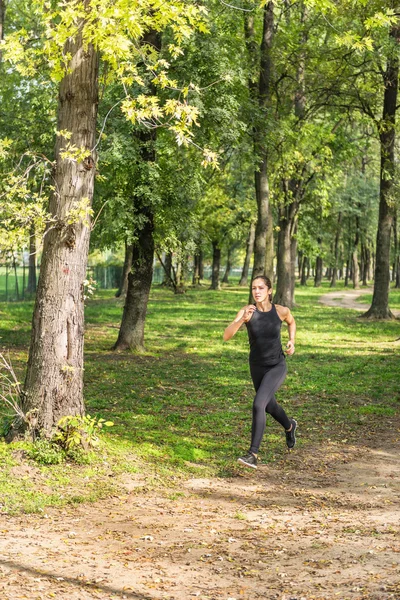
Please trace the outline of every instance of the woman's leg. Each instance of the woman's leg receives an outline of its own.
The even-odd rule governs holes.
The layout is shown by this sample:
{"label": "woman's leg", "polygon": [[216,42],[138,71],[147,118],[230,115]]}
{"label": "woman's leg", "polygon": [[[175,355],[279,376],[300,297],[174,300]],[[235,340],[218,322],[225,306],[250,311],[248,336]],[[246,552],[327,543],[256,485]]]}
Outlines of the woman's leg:
{"label": "woman's leg", "polygon": [[276,401],[274,395],[284,381],[287,373],[286,361],[283,360],[277,364],[271,367],[260,367],[256,365],[250,365],[251,373],[254,385],[257,392],[253,403],[252,438],[250,450],[252,453],[257,454],[264,433],[266,422],[266,411],[286,429],[290,429],[291,423],[284,410]]}

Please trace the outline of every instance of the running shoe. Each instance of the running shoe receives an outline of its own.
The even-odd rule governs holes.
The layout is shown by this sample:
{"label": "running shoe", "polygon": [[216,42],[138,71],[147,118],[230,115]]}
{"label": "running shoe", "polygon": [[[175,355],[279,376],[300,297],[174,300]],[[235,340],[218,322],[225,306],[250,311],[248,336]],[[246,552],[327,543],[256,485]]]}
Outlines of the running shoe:
{"label": "running shoe", "polygon": [[287,446],[290,450],[291,449],[295,446],[296,442],[296,438],[295,434],[297,427],[297,423],[295,419],[290,419],[290,421],[292,425],[292,427],[290,431],[285,431],[286,435],[286,440]]}
{"label": "running shoe", "polygon": [[253,453],[249,452],[249,453],[239,458],[238,457],[238,462],[248,467],[256,469],[257,467],[257,458]]}

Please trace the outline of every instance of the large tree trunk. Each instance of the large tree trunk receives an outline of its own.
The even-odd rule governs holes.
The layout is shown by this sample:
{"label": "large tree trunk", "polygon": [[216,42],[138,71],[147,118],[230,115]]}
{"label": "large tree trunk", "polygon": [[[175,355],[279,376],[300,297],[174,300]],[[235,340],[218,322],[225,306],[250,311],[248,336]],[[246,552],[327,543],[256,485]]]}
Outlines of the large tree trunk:
{"label": "large tree trunk", "polygon": [[248,276],[250,264],[251,257],[253,253],[254,248],[255,230],[255,224],[251,223],[246,245],[246,253],[241,276],[239,283],[240,286],[248,286]]}
{"label": "large tree trunk", "polygon": [[120,281],[119,288],[117,291],[116,296],[117,297],[125,296],[127,291],[128,285],[128,276],[131,270],[132,264],[133,245],[131,244],[128,245],[125,240],[125,255],[123,268]]}
{"label": "large tree trunk", "polygon": [[213,251],[212,274],[212,279],[210,289],[215,290],[221,290],[220,281],[220,269],[221,249],[217,240],[212,242]]}
{"label": "large tree trunk", "polygon": [[29,255],[28,278],[28,282],[26,290],[25,290],[27,294],[35,294],[37,286],[36,269],[36,234],[34,225],[32,225],[30,229],[29,246]]}
{"label": "large tree trunk", "polygon": [[65,45],[64,56],[71,56],[68,72],[60,82],[57,131],[67,130],[71,133],[70,143],[76,147],[86,149],[90,154],[81,162],[61,157],[60,153],[65,144],[65,139],[59,135],[56,145],[54,175],[54,192],[50,200],[49,210],[53,220],[45,235],[41,265],[32,326],[32,332],[28,364],[23,396],[23,410],[34,418],[36,430],[49,434],[62,416],[84,413],[83,388],[83,352],[84,318],[83,283],[86,278],[86,271],[90,230],[88,222],[78,221],[68,225],[68,214],[85,199],[92,200],[93,194],[96,157],[94,153],[98,96],[98,55],[91,45],[83,44],[81,34],[77,33],[76,39],[69,38]]}
{"label": "large tree trunk", "polygon": [[270,88],[272,69],[271,49],[274,31],[274,3],[270,1],[265,4],[263,11],[263,29],[260,50],[257,50],[255,42],[254,21],[252,16],[248,17],[245,23],[245,37],[252,69],[256,66],[259,55],[259,80],[258,89],[250,79],[249,88],[251,97],[258,105],[263,117],[256,120],[253,132],[254,138],[254,147],[256,160],[255,179],[255,189],[257,205],[257,218],[254,247],[254,260],[252,277],[263,274],[265,270],[269,199],[269,187],[267,169],[267,152],[265,144],[267,110],[270,103]]}
{"label": "large tree trunk", "polygon": [[[141,224],[140,229],[137,233],[137,240],[133,243],[132,264],[131,271],[128,276],[128,285],[125,304],[118,338],[113,349],[119,351],[129,349],[133,351],[142,351],[144,343],[144,331],[147,308],[153,274],[153,265],[155,249],[154,238],[154,214],[145,193],[142,197],[134,197],[132,209],[138,218],[137,222]],[[149,186],[148,170],[144,166],[150,170],[156,159],[155,146],[156,130],[138,130],[136,135],[140,143],[141,176],[138,181],[134,182],[139,188]],[[158,32],[151,30],[144,36],[143,41],[159,51],[161,47],[161,36]],[[155,92],[151,85],[151,90]]]}
{"label": "large tree trunk", "polygon": [[154,253],[154,218],[151,209],[147,207],[143,207],[137,210],[144,222],[133,246],[131,271],[128,276],[128,287],[122,320],[117,341],[113,349],[120,351],[128,349],[142,351],[144,343],[144,329],[149,295],[152,281]]}
{"label": "large tree trunk", "polygon": [[[376,246],[376,255],[373,300],[370,308],[362,317],[380,319],[393,318],[389,305],[390,263],[390,239],[394,213],[393,199],[395,180],[395,118],[396,114],[399,70],[397,47],[389,58],[384,76],[385,87],[384,96],[382,125],[380,132],[381,165],[380,174],[380,196],[379,213]],[[400,39],[400,30],[397,25],[391,28],[390,36],[398,47]]]}

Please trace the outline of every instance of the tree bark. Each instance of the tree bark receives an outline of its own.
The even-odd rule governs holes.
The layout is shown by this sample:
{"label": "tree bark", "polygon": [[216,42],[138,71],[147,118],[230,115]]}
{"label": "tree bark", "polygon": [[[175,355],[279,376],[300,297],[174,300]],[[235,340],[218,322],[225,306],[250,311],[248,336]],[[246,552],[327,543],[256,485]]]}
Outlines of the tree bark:
{"label": "tree bark", "polygon": [[192,285],[194,286],[198,286],[200,285],[199,264],[199,255],[197,251],[196,251],[194,255],[194,263],[193,268]]}
{"label": "tree bark", "polygon": [[332,271],[332,276],[330,284],[330,287],[335,287],[337,282],[338,263],[339,253],[339,244],[341,227],[342,213],[338,212],[338,217],[335,237],[334,246],[334,265]]}
{"label": "tree bark", "polygon": [[154,218],[150,207],[141,207],[138,211],[144,223],[133,246],[131,271],[128,276],[128,286],[122,320],[117,341],[113,348],[114,350],[121,351],[128,349],[133,350],[142,350],[144,345],[144,327],[153,273],[154,247]]}
{"label": "tree bark", "polygon": [[398,282],[398,276],[400,257],[399,240],[398,236],[397,217],[397,209],[394,215],[393,222],[393,226],[394,248],[394,253],[393,268],[392,281],[395,282],[395,287],[397,288],[399,287]]}
{"label": "tree bark", "polygon": [[29,246],[29,257],[28,278],[28,282],[26,290],[26,294],[35,294],[37,286],[36,267],[36,234],[34,225],[32,225],[30,229]]}
{"label": "tree bark", "polygon": [[[136,240],[133,244],[132,263],[131,271],[128,276],[128,285],[125,304],[118,338],[113,349],[119,351],[127,350],[140,351],[144,348],[144,331],[147,308],[153,274],[153,267],[155,247],[154,240],[154,213],[146,194],[140,197],[134,196],[132,208],[138,218],[140,225]],[[156,160],[155,148],[156,130],[138,130],[136,135],[140,142],[140,161],[150,168]],[[159,51],[161,48],[161,34],[151,29],[142,39]],[[137,183],[139,188],[149,186],[146,169],[141,169],[142,176]],[[155,91],[150,84],[151,91]]]}
{"label": "tree bark", "polygon": [[269,203],[268,208],[267,233],[266,245],[265,268],[265,273],[269,278],[272,284],[274,284],[274,257],[275,253],[274,246],[274,232],[273,213],[271,203]]}
{"label": "tree bark", "polygon": [[221,290],[220,279],[220,269],[221,249],[217,240],[212,242],[213,251],[212,274],[212,279],[210,289],[215,290]]}
{"label": "tree bark", "polygon": [[302,264],[302,268],[300,278],[300,285],[302,286],[306,286],[307,284],[308,275],[307,274],[309,266],[309,258],[304,256],[303,259]]}
{"label": "tree bark", "polygon": [[232,266],[232,254],[234,247],[234,245],[228,247],[227,254],[227,261],[225,271],[222,279],[222,283],[229,283],[229,277]]}
{"label": "tree bark", "polygon": [[[362,316],[366,318],[385,319],[394,318],[389,308],[390,262],[390,239],[394,213],[394,204],[393,199],[395,179],[395,126],[398,90],[399,60],[396,48],[388,59],[384,80],[385,88],[384,93],[382,127],[380,129],[380,149],[381,157],[380,180],[380,196],[375,265],[374,288],[372,303],[370,309]],[[391,28],[390,36],[398,47],[400,40],[400,28],[396,25]]]}
{"label": "tree bark", "polygon": [[[6,8],[6,4],[5,0],[0,0],[0,41],[4,39],[4,28],[5,18]],[[0,48],[0,64],[2,61],[2,54],[1,45]]]}
{"label": "tree bark", "polygon": [[164,271],[164,275],[162,284],[163,286],[174,287],[171,282],[173,281],[172,272],[172,252],[167,252],[165,256],[165,260],[163,264],[162,264]]}
{"label": "tree bark", "polygon": [[290,203],[279,206],[279,227],[278,238],[277,261],[277,274],[276,289],[273,302],[292,308],[294,303],[294,285],[293,281],[294,277],[293,268],[294,265],[292,255],[292,236],[294,232],[298,203],[290,197]]}
{"label": "tree bark", "polygon": [[132,264],[133,245],[131,244],[128,245],[125,240],[125,255],[124,262],[119,288],[116,294],[116,297],[126,296],[128,285],[128,276],[131,270]]}
{"label": "tree bark", "polygon": [[254,248],[255,230],[255,224],[251,223],[246,245],[246,253],[242,271],[241,278],[239,282],[239,286],[248,286],[248,276],[251,257],[253,253]]}
{"label": "tree bark", "polygon": [[359,218],[360,217],[356,216],[356,230],[353,249],[352,256],[352,272],[353,288],[358,290],[360,286],[359,281],[359,276],[360,270],[359,272],[358,256],[359,234],[360,227]]}
{"label": "tree bark", "polygon": [[[32,325],[32,332],[28,364],[23,396],[23,411],[31,415],[33,429],[49,434],[62,416],[84,414],[83,387],[83,352],[84,318],[83,283],[86,278],[86,270],[90,231],[87,221],[68,224],[68,213],[86,198],[91,202],[93,194],[96,157],[94,153],[98,99],[98,56],[92,45],[84,45],[79,31],[75,39],[69,38],[65,44],[64,55],[71,56],[68,72],[61,81],[59,88],[58,119],[57,131],[66,130],[72,134],[70,140],[74,146],[87,150],[91,154],[82,162],[60,157],[65,143],[64,137],[58,136],[55,153],[56,158],[54,170],[54,191],[49,204],[49,211],[54,221],[48,228],[45,235],[39,280]],[[85,7],[88,11],[89,4],[85,2]]]}
{"label": "tree bark", "polygon": [[202,248],[200,248],[198,256],[199,264],[199,275],[200,281],[204,280],[204,269],[203,252]]}
{"label": "tree bark", "polygon": [[256,159],[255,180],[255,190],[257,205],[257,218],[254,247],[254,259],[252,277],[264,274],[265,270],[267,233],[269,208],[269,187],[267,169],[267,151],[265,146],[266,124],[267,114],[270,101],[270,87],[272,71],[272,62],[271,53],[274,30],[274,3],[270,1],[265,4],[263,11],[263,30],[259,54],[255,44],[254,19],[250,15],[245,22],[245,36],[250,62],[251,69],[255,70],[255,66],[259,55],[259,66],[258,89],[250,77],[249,88],[251,98],[256,102],[263,115],[263,119],[258,119],[253,129],[254,143],[254,154]]}
{"label": "tree bark", "polygon": [[[322,257],[319,252],[319,254],[316,259],[315,269],[314,286],[314,287],[318,287],[321,285],[322,281],[323,265],[323,261]],[[321,251],[322,242],[322,239],[318,237],[318,245]]]}

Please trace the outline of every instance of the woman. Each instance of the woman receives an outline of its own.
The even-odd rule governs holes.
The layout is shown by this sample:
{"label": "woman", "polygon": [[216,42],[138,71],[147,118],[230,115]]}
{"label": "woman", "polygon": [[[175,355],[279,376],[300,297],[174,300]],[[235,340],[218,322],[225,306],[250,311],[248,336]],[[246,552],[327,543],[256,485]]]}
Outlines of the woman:
{"label": "woman", "polygon": [[266,411],[285,428],[286,436],[286,442],[289,449],[294,448],[296,441],[295,435],[297,423],[293,418],[289,419],[282,407],[277,403],[274,395],[284,381],[287,373],[286,362],[281,343],[281,325],[283,321],[288,324],[289,340],[287,344],[286,355],[293,355],[295,348],[295,340],[296,326],[294,318],[287,307],[272,304],[272,285],[270,279],[265,276],[257,276],[252,281],[252,293],[256,304],[246,306],[239,311],[235,319],[225,330],[223,337],[225,342],[234,336],[244,322],[247,328],[250,347],[250,354],[249,359],[251,375],[256,393],[253,406],[251,445],[248,453],[237,460],[241,463],[252,468],[257,468],[258,453],[266,425]]}

